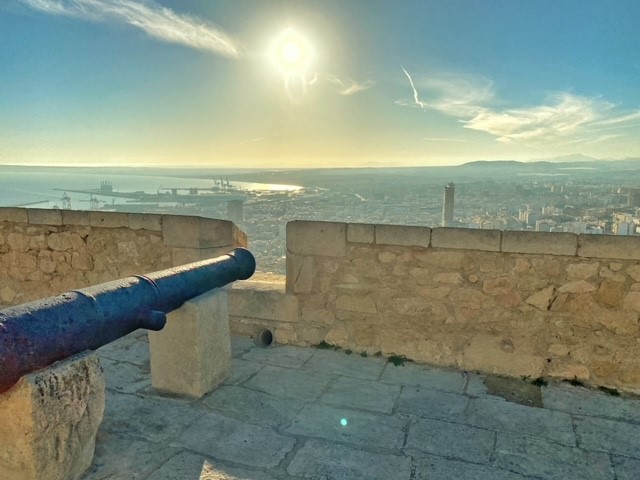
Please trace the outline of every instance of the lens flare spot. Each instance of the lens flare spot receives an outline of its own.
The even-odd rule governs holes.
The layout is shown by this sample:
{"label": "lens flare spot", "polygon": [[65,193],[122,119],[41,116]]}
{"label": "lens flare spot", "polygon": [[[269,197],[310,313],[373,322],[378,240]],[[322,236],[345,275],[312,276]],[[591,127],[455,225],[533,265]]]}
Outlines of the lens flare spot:
{"label": "lens flare spot", "polygon": [[348,422],[346,418],[342,418],[340,421],[340,423],[343,427],[347,426]]}

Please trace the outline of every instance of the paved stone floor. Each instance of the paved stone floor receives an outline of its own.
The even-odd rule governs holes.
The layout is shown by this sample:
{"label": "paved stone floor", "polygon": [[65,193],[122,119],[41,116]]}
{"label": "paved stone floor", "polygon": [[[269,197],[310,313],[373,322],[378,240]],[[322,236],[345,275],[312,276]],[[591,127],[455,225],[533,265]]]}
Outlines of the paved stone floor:
{"label": "paved stone floor", "polygon": [[282,346],[265,349],[254,347],[250,340],[233,338],[234,375],[222,386],[199,401],[161,396],[150,387],[147,334],[137,333],[99,350],[107,382],[106,412],[98,437],[94,465],[84,480],[125,479],[178,480],[245,479],[249,480],[304,479],[420,480],[425,479],[593,479],[640,480],[640,401],[564,384],[545,386],[522,398],[515,383],[531,385],[519,379],[498,396],[491,387],[493,380],[478,375],[414,365],[395,366],[384,359],[337,351]]}

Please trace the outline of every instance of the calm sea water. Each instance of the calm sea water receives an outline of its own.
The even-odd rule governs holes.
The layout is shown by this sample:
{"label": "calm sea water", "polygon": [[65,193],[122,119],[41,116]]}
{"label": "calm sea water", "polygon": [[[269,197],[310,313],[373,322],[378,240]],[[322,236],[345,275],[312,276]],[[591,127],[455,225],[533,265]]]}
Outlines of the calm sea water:
{"label": "calm sea water", "polygon": [[[32,168],[26,169],[0,166],[0,206],[22,206],[36,202],[42,202],[31,206],[41,208],[52,208],[56,205],[60,205],[63,192],[54,189],[74,190],[98,189],[102,181],[111,181],[114,191],[124,192],[141,191],[154,194],[161,188],[188,188],[192,187],[205,188],[214,186],[213,177],[205,178],[189,178],[149,175],[106,174],[102,172],[89,173],[85,171],[81,172],[65,169],[46,168],[41,171]],[[237,182],[229,181],[230,185],[238,189],[260,191],[290,191],[299,190],[299,186]],[[88,208],[89,194],[70,193],[73,209]],[[124,199],[116,199],[115,203],[124,203]]]}

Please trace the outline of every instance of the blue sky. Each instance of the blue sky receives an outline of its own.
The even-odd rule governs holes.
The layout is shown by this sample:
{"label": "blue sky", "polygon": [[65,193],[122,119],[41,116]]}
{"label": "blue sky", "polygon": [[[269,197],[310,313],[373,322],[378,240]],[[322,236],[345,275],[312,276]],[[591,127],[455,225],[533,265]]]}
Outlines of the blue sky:
{"label": "blue sky", "polygon": [[554,1],[416,1],[118,0],[4,0],[0,5],[0,164],[126,165],[237,165],[275,167],[386,165],[443,165],[475,160],[509,159],[526,160],[579,154],[600,158],[640,158],[640,4],[635,1],[568,0]]}

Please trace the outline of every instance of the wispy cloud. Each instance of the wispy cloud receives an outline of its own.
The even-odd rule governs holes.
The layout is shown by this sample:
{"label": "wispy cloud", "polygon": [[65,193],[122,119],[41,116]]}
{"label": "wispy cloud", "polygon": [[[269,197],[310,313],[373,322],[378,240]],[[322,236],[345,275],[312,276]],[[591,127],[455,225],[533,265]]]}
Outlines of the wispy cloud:
{"label": "wispy cloud", "polygon": [[[403,106],[418,106],[423,109],[431,109],[459,119],[464,128],[485,132],[495,137],[497,141],[505,143],[517,142],[529,144],[554,142],[579,143],[582,137],[590,143],[604,142],[622,136],[622,134],[604,134],[606,130],[624,128],[640,122],[640,111],[625,111],[618,105],[606,101],[599,97],[594,98],[563,92],[550,95],[541,104],[516,108],[499,108],[492,82],[486,78],[461,75],[439,74],[415,81],[402,66],[413,92],[413,102],[409,99],[398,100],[396,103]],[[419,90],[427,92],[429,101],[420,101]]]}
{"label": "wispy cloud", "polygon": [[373,86],[375,82],[368,80],[364,82],[358,82],[351,79],[341,79],[336,76],[331,74],[328,74],[323,77],[327,80],[338,87],[338,93],[345,96],[355,94],[367,90]]}
{"label": "wispy cloud", "polygon": [[60,15],[76,17],[92,21],[112,21],[124,23],[140,29],[152,37],[165,42],[178,44],[232,58],[238,58],[241,54],[241,46],[228,35],[201,19],[187,15],[177,13],[170,9],[149,1],[143,3],[130,0],[18,0],[23,4],[35,10],[52,15]]}
{"label": "wispy cloud", "polygon": [[441,142],[467,142],[467,140],[459,138],[438,137],[423,137],[423,140]]}

